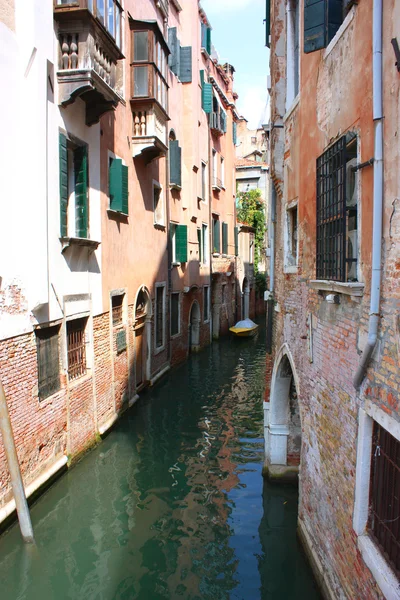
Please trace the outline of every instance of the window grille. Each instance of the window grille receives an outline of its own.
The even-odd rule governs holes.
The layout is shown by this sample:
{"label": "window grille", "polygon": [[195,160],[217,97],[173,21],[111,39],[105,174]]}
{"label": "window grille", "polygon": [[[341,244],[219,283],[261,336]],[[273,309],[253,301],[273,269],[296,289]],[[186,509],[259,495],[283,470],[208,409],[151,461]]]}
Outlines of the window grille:
{"label": "window grille", "polygon": [[59,342],[58,338],[59,332],[59,326],[55,326],[42,329],[36,331],[37,356],[38,366],[38,392],[40,401],[47,398],[60,389],[60,375],[59,352]]}
{"label": "window grille", "polygon": [[68,364],[68,375],[71,380],[75,379],[86,374],[87,367],[86,364],[86,354],[85,333],[86,319],[77,319],[67,323],[67,342]]}
{"label": "window grille", "polygon": [[340,281],[345,281],[346,275],[346,178],[346,137],[343,136],[317,159],[317,250],[316,254],[317,270],[317,279]]}
{"label": "window grille", "polygon": [[164,287],[157,287],[156,290],[156,347],[159,348],[163,346],[164,340],[164,334],[163,330],[164,320],[163,310],[164,306]]}
{"label": "window grille", "polygon": [[400,575],[400,443],[382,427],[374,421],[370,491],[370,511],[368,525],[369,533],[399,577]]}
{"label": "window grille", "polygon": [[123,300],[124,296],[123,294],[121,295],[117,295],[112,297],[112,320],[113,326],[118,326],[118,325],[122,324],[123,318]]}

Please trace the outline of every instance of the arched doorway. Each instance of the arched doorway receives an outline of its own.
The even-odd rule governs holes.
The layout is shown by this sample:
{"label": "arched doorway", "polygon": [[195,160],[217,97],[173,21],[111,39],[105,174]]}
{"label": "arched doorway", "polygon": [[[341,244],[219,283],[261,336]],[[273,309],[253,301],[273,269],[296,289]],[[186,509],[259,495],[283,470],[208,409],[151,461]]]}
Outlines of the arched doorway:
{"label": "arched doorway", "polygon": [[249,286],[248,279],[245,277],[243,281],[242,288],[242,318],[243,320],[249,318],[249,302],[250,290]]}
{"label": "arched doorway", "polygon": [[200,309],[199,304],[196,299],[192,304],[190,312],[189,321],[189,353],[194,351],[198,351],[200,348]]}
{"label": "arched doorway", "polygon": [[301,454],[301,420],[298,399],[298,382],[290,352],[285,344],[276,358],[272,379],[270,402],[266,403],[265,436],[266,466],[269,478],[279,477],[279,479],[297,479]]}
{"label": "arched doorway", "polygon": [[151,326],[152,308],[150,295],[148,290],[144,285],[138,291],[135,304],[134,326],[135,336],[135,373],[136,391],[144,386],[150,379],[151,345]]}

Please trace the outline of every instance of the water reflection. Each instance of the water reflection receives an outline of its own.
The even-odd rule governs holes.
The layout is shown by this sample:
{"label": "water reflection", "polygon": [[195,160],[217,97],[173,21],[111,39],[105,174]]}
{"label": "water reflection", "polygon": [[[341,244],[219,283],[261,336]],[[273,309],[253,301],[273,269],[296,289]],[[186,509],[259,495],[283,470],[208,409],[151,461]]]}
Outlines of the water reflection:
{"label": "water reflection", "polygon": [[313,582],[296,542],[297,495],[293,489],[263,487],[261,472],[263,453],[262,430],[262,403],[265,351],[261,334],[257,339],[240,343],[224,340],[192,359],[145,396],[122,420],[101,446],[55,484],[33,507],[32,516],[36,539],[35,548],[23,547],[16,526],[0,539],[0,582],[3,600],[70,598],[76,600],[143,599],[174,598],[197,599],[318,598]]}

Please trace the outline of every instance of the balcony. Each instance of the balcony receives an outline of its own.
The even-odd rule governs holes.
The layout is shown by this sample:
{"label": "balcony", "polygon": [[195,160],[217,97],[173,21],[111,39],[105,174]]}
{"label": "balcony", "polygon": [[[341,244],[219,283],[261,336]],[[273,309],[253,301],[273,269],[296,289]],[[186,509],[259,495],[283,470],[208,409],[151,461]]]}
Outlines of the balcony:
{"label": "balcony", "polygon": [[[123,58],[115,40],[99,19],[87,8],[87,0],[80,0],[72,4],[56,4],[54,12],[54,18],[58,24],[59,54],[57,77],[59,88],[59,104],[65,107],[73,103],[77,98],[81,98],[86,104],[86,122],[88,126],[97,123],[102,115],[116,107],[121,98],[117,90],[117,61]],[[114,31],[118,29],[116,21],[117,16],[115,12]]]}
{"label": "balcony", "polygon": [[223,184],[221,179],[215,176],[213,176],[212,181],[212,189],[219,192],[223,188]]}
{"label": "balcony", "polygon": [[149,163],[152,159],[167,155],[167,129],[166,124],[167,120],[164,112],[155,101],[152,103],[136,104],[135,108],[132,112],[133,120],[132,155],[134,157],[141,155]]}
{"label": "balcony", "polygon": [[210,116],[210,127],[213,133],[219,136],[223,135],[224,131],[223,128],[223,121],[221,118],[221,114],[217,112],[212,112]]}
{"label": "balcony", "polygon": [[169,0],[156,0],[156,5],[157,7],[160,11],[165,19],[168,19],[169,7]]}

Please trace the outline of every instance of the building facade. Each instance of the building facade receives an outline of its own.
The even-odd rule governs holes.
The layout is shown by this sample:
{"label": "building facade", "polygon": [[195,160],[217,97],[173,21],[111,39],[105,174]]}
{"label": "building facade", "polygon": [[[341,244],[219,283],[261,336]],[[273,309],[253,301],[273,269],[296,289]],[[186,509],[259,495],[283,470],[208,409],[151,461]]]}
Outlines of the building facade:
{"label": "building facade", "polygon": [[306,3],[293,0],[271,0],[267,23],[270,27],[271,109],[271,224],[270,237],[272,257],[268,324],[272,335],[271,354],[267,355],[268,386],[265,404],[266,474],[271,477],[287,476],[299,470],[299,532],[327,598],[400,599],[400,500],[399,311],[399,214],[397,207],[399,192],[400,153],[397,139],[400,113],[398,55],[400,4],[375,0]]}
{"label": "building facade", "polygon": [[[197,0],[181,5],[178,1],[56,0],[52,3],[3,0],[0,4],[0,29],[5,43],[1,48],[1,74],[8,83],[9,109],[1,115],[7,146],[2,143],[2,161],[9,176],[1,181],[2,196],[9,198],[9,222],[19,222],[19,235],[32,243],[17,243],[11,227],[2,219],[0,274],[0,376],[5,389],[22,474],[30,495],[44,481],[92,446],[147,385],[152,384],[174,364],[211,341],[213,316],[211,285],[213,268],[212,243],[212,212],[211,159],[213,112],[206,103],[215,88],[225,103],[227,128],[219,139],[225,158],[226,193],[220,200],[220,214],[228,226],[228,255],[235,266],[233,177],[234,167],[233,122],[237,119],[231,78],[211,55],[211,27]],[[0,440],[0,523],[14,511],[5,453]],[[16,166],[21,140],[29,130],[34,146],[20,176]]]}

